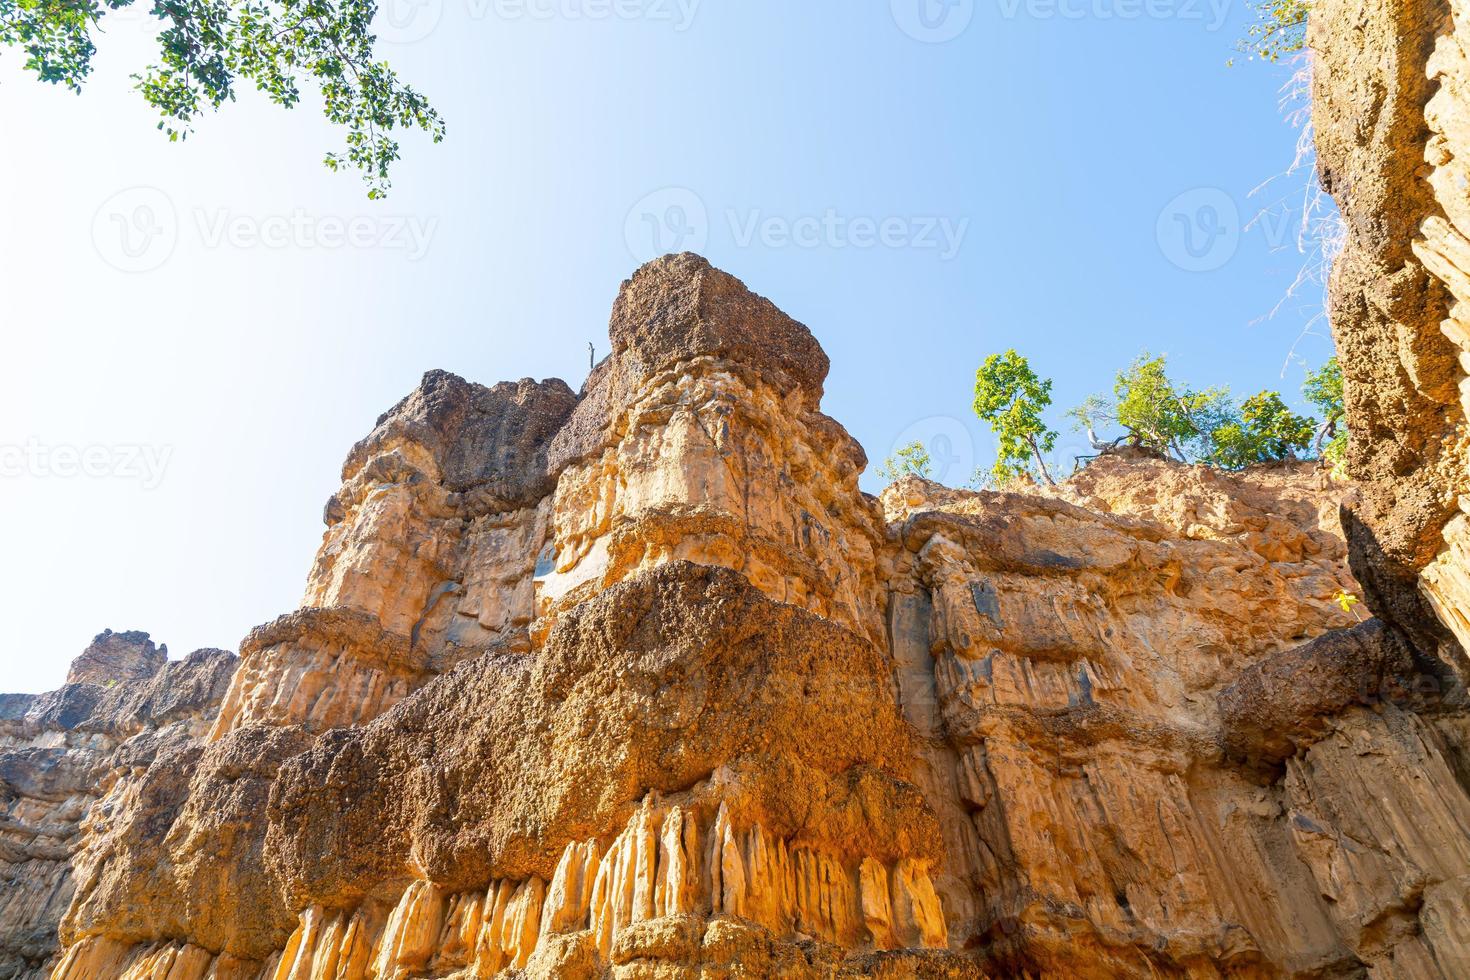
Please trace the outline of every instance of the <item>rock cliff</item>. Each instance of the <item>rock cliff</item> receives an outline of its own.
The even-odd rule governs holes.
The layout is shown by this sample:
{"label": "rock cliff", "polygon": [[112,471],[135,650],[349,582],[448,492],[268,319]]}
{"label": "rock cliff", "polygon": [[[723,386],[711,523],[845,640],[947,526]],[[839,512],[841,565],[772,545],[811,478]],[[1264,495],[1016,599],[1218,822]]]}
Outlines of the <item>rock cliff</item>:
{"label": "rock cliff", "polygon": [[153,762],[206,735],[230,682],[237,658],[224,650],[199,650],[180,661],[168,661],[166,647],[155,647],[147,633],[106,630],[72,664],[65,687],[44,695],[0,695],[0,883],[0,977],[46,977],[59,949],[57,928],[73,897],[78,853],[84,842],[94,840],[118,810],[128,807],[133,787]]}
{"label": "rock cliff", "polygon": [[658,259],[625,283],[611,315],[612,352],[577,395],[557,381],[482,386],[433,371],[349,453],[301,608],[251,632],[234,658],[206,651],[170,664],[138,633],[99,636],[60,693],[4,700],[8,868],[19,888],[0,910],[11,973],[62,978],[795,977],[1453,976],[1470,827],[1470,721],[1442,692],[1454,673],[1401,626],[1343,611],[1332,597],[1357,588],[1337,511],[1341,490],[1309,463],[1229,473],[1112,453],[1053,491],[973,494],[907,478],[876,499],[858,491],[864,453],[819,407],[828,362],[808,330],[699,257]]}
{"label": "rock cliff", "polygon": [[[1317,0],[1312,17],[1314,115],[1323,182],[1342,208],[1347,238],[1331,283],[1332,320],[1347,380],[1350,491],[1303,463],[1229,473],[1109,453],[1055,490],[971,494],[908,478],[875,499],[858,491],[864,452],[820,407],[828,360],[809,330],[696,256],[670,256],[645,266],[619,291],[610,322],[611,352],[577,393],[558,381],[480,385],[433,371],[350,451],[300,607],[249,633],[236,656],[204,650],[174,662],[142,632],[102,633],[49,695],[0,695],[0,977],[333,980],[337,978],[1144,977],[1470,977],[1470,465],[1465,454],[1470,346],[1470,64],[1464,2]],[[1374,619],[1337,607],[1339,591],[1361,592]]]}
{"label": "rock cliff", "polygon": [[1463,647],[1470,634],[1470,594],[1463,579],[1467,477],[1465,351],[1470,344],[1465,300],[1470,299],[1470,169],[1470,63],[1465,60],[1470,11],[1462,2],[1322,0],[1312,18],[1314,124],[1323,184],[1336,200],[1344,219],[1345,245],[1334,266],[1330,290],[1331,318],[1343,365],[1350,431],[1349,467],[1361,490],[1346,510],[1356,569],[1375,610],[1465,674]]}
{"label": "rock cliff", "polygon": [[[1470,227],[1467,17],[1463,2],[1317,0],[1312,17],[1314,110],[1323,181],[1343,209],[1347,238],[1331,283],[1332,317],[1347,380],[1351,490],[1304,463],[1230,473],[1112,452],[1055,489],[977,494],[905,478],[876,499],[858,491],[864,452],[820,407],[828,360],[809,330],[695,255],[647,264],[619,291],[610,322],[611,351],[577,394],[558,381],[480,385],[433,371],[349,453],[300,608],[252,631],[234,656],[206,650],[174,663],[142,633],[103,633],[54,693],[0,697],[1,976],[191,980],[365,980],[369,978],[1077,977],[1450,978],[1470,976],[1470,518],[1466,449]],[[1362,593],[1372,619],[1334,604],[1340,591]]]}

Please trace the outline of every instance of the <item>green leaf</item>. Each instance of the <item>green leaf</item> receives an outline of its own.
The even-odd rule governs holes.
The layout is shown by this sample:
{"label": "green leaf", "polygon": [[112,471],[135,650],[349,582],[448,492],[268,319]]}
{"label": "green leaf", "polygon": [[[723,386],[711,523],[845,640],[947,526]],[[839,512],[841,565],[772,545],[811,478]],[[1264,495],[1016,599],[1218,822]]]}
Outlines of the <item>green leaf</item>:
{"label": "green leaf", "polygon": [[[238,86],[248,82],[277,104],[290,108],[300,101],[300,68],[320,89],[326,118],[345,129],[346,155],[329,154],[325,165],[336,171],[342,162],[361,173],[373,200],[387,195],[390,166],[399,159],[400,147],[393,134],[402,127],[423,130],[437,143],[445,137],[445,126],[437,112],[417,91],[402,83],[387,63],[376,59],[371,23],[376,10],[375,0],[324,0],[303,4],[298,1],[154,0],[150,13],[161,22],[155,63],[133,76],[136,89],[160,114],[158,127],[173,142],[186,141],[199,117],[235,100]],[[78,91],[90,72],[94,47],[92,33],[104,8],[95,0],[0,0],[0,43],[26,51],[26,68],[43,80]],[[103,0],[106,9],[119,9],[138,0]]]}

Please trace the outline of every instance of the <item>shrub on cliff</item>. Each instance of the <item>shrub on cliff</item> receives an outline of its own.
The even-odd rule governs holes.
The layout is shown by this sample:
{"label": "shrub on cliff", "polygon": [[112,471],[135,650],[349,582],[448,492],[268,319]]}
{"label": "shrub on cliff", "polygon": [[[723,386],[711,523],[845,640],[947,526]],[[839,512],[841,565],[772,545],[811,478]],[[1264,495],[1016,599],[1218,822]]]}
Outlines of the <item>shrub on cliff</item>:
{"label": "shrub on cliff", "polygon": [[[1112,396],[1093,395],[1068,413],[1081,429],[1085,429],[1094,448],[1101,450],[1125,443],[1183,462],[1201,463],[1236,470],[1252,464],[1299,458],[1309,450],[1333,464],[1340,459],[1345,435],[1336,435],[1342,413],[1342,382],[1335,357],[1308,378],[1303,390],[1308,400],[1321,409],[1327,420],[1319,429],[1316,418],[1292,412],[1278,391],[1261,391],[1237,405],[1226,386],[1197,390],[1176,382],[1167,373],[1166,357],[1143,354],[1116,377]],[[1098,438],[1097,429],[1113,425],[1125,430],[1124,435],[1108,441]],[[1332,438],[1324,451],[1323,440]]]}
{"label": "shrub on cliff", "polygon": [[1263,391],[1245,400],[1238,414],[1218,426],[1211,434],[1212,447],[1209,462],[1226,469],[1240,469],[1252,464],[1297,458],[1311,443],[1316,420],[1292,413],[1277,391]]}
{"label": "shrub on cliff", "polygon": [[1323,414],[1323,420],[1316,432],[1313,444],[1314,454],[1336,468],[1343,463],[1347,446],[1348,432],[1342,424],[1345,415],[1343,378],[1338,358],[1334,355],[1318,371],[1309,373],[1303,386],[1303,395]]}
{"label": "shrub on cliff", "polygon": [[1209,460],[1213,450],[1212,435],[1216,429],[1233,419],[1233,409],[1227,388],[1192,389],[1180,385],[1167,376],[1165,355],[1150,356],[1146,351],[1116,377],[1112,396],[1092,395],[1068,414],[1087,430],[1095,449],[1108,446],[1096,437],[1096,429],[1108,423],[1126,429],[1126,434],[1112,443],[1126,442],[1184,462]]}
{"label": "shrub on cliff", "polygon": [[927,479],[931,472],[931,456],[921,442],[915,441],[899,449],[892,455],[888,457],[878,471],[879,476],[890,484],[905,476],[912,475]]}
{"label": "shrub on cliff", "polygon": [[1041,414],[1051,405],[1052,380],[1038,378],[1027,360],[1012,348],[1003,353],[988,356],[977,372],[974,395],[973,410],[979,418],[989,423],[999,440],[998,458],[991,471],[998,482],[1004,482],[1038,474],[1049,483],[1054,483],[1045,463],[1043,454],[1054,449],[1057,433],[1046,426]]}

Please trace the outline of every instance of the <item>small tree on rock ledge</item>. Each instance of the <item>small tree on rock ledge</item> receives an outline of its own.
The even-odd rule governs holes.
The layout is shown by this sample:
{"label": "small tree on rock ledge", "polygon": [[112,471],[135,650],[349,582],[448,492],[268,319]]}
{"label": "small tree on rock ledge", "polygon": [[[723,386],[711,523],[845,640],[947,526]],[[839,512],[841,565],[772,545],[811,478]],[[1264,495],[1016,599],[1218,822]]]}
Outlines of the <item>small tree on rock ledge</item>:
{"label": "small tree on rock ledge", "polygon": [[1053,450],[1058,435],[1043,422],[1042,414],[1051,404],[1052,380],[1040,379],[1031,368],[1026,358],[1009,348],[1004,354],[993,354],[987,357],[977,372],[973,408],[979,418],[989,423],[1000,442],[998,457],[992,471],[997,481],[1003,482],[1037,473],[1050,484],[1056,485],[1046,466],[1043,454]]}
{"label": "small tree on rock ledge", "polygon": [[927,479],[931,471],[931,457],[921,442],[915,441],[899,449],[892,455],[888,457],[878,471],[878,475],[890,484],[905,476],[912,475]]}

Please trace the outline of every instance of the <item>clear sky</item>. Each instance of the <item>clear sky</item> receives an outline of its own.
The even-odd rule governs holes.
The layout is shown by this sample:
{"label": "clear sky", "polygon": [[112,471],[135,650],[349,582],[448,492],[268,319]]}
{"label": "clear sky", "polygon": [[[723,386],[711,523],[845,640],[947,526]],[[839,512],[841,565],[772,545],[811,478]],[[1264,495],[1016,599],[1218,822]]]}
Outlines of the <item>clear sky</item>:
{"label": "clear sky", "polygon": [[1282,369],[1293,347],[1314,365],[1331,354],[1325,330],[1300,338],[1321,297],[1311,289],[1266,321],[1304,264],[1289,226],[1299,214],[1300,176],[1249,192],[1290,165],[1296,137],[1276,105],[1289,68],[1227,63],[1249,16],[1242,0],[394,0],[380,12],[385,55],[445,113],[446,143],[407,136],[390,198],[369,203],[355,177],[329,174],[318,161],[340,138],[310,105],[286,113],[248,92],[182,145],[167,143],[127,77],[150,57],[145,17],[113,16],[82,97],[30,81],[14,51],[0,51],[0,192],[5,224],[0,239],[0,460],[5,542],[0,591],[6,633],[0,690],[44,690],[61,683],[67,662],[102,628],[148,630],[177,657],[199,646],[235,647],[249,628],[296,607],[347,448],[428,369],[442,367],[484,383],[529,376],[583,382],[589,340],[606,352],[606,317],[620,281],[655,250],[698,249],[813,329],[834,362],[824,406],[866,446],[874,468],[896,445],[918,437],[945,451],[942,478],[959,485],[994,453],[990,433],[969,414],[974,369],[985,354],[1015,346],[1054,381],[1063,457],[1082,451],[1060,415],[1145,348],[1166,352],[1181,379],[1248,392],[1277,386],[1299,404],[1300,365]]}

